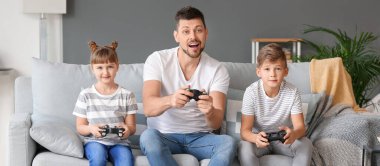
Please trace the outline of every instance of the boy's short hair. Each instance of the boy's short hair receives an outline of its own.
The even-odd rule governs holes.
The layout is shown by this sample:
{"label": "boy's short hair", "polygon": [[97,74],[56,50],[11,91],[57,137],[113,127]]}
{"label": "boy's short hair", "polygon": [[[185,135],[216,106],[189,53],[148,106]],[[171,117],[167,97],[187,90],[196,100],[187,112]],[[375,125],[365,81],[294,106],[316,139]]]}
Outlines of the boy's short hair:
{"label": "boy's short hair", "polygon": [[287,67],[287,63],[285,54],[282,47],[279,44],[275,43],[270,43],[261,48],[258,55],[257,59],[258,67],[259,67],[263,64],[265,60],[268,60],[272,62],[279,60],[283,61],[285,65],[286,69]]}
{"label": "boy's short hair", "polygon": [[107,46],[98,46],[95,42],[91,41],[90,40],[89,45],[91,51],[90,64],[95,64],[110,63],[114,63],[119,64],[118,55],[117,57],[116,49],[118,45],[119,44],[115,41],[113,41],[111,45]]}
{"label": "boy's short hair", "polygon": [[206,29],[206,26],[204,16],[202,12],[196,8],[195,8],[191,6],[187,6],[182,8],[178,11],[177,12],[175,17],[176,25],[176,29],[178,28],[178,24],[181,19],[184,20],[189,20],[197,18],[199,18],[201,19],[204,26]]}

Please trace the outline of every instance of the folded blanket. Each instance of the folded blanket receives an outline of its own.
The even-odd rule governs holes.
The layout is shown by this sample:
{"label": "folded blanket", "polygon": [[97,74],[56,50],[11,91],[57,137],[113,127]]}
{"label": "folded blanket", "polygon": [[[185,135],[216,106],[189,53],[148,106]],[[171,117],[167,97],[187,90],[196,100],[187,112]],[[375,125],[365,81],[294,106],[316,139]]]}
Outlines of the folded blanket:
{"label": "folded blanket", "polygon": [[325,92],[327,96],[332,97],[332,106],[335,106],[337,104],[345,104],[351,106],[356,111],[364,111],[356,103],[353,92],[352,85],[351,77],[347,71],[346,71],[341,58],[337,57],[338,58],[332,58],[319,60],[313,59],[310,64],[310,75],[311,91],[314,93],[318,93]]}
{"label": "folded blanket", "polygon": [[[379,144],[376,137],[380,132],[380,114],[376,114],[365,112],[356,112],[348,105],[337,104],[336,106],[324,111],[323,115],[318,118],[318,124],[309,137],[314,146],[312,158],[312,166],[336,166],[357,165],[361,165],[363,145],[373,146]],[[369,155],[367,154],[364,160],[369,161]]]}

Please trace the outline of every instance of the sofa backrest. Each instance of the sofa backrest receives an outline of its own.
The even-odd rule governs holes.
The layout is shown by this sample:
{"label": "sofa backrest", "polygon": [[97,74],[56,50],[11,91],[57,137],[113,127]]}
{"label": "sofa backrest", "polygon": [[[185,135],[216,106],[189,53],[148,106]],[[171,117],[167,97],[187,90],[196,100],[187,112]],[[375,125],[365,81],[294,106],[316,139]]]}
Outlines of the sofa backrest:
{"label": "sofa backrest", "polygon": [[[71,114],[78,95],[81,89],[91,85],[95,80],[92,75],[88,65],[79,65],[45,62],[37,59],[33,59],[33,71],[32,78],[28,77],[22,76],[17,78],[15,82],[15,112],[33,112],[34,106],[34,97],[40,97],[39,93],[48,93],[52,96],[45,96],[41,102],[51,103],[55,101],[59,104],[55,106],[56,108],[60,104],[65,104],[69,109],[65,111],[70,115],[71,119],[75,119]],[[134,92],[138,103],[142,103],[143,67],[143,64],[121,64],[116,80],[120,85]],[[230,88],[235,89],[243,90],[253,82],[259,79],[256,75],[256,65],[249,63],[243,63],[223,62],[230,74]],[[289,74],[285,79],[300,89],[301,93],[310,93],[309,63],[292,63],[288,64],[289,70]],[[34,82],[41,84],[37,85],[37,89],[44,89],[40,91],[32,90],[36,85],[32,86],[32,80],[35,76]],[[63,95],[66,100],[58,100]],[[46,86],[47,84],[56,86],[50,87]],[[71,94],[68,96],[62,94],[64,94]],[[54,90],[56,92],[50,92]]]}
{"label": "sofa backrest", "polygon": [[[88,87],[96,81],[92,73],[89,65],[83,65],[59,63],[52,63],[33,58],[32,66],[33,68],[32,77],[20,77],[16,79],[15,88],[15,112],[33,112],[32,120],[45,119],[56,119],[69,125],[75,132],[75,121],[76,117],[72,114],[78,95],[82,89]],[[121,64],[115,81],[127,89],[133,91],[139,104],[139,110],[137,116],[137,135],[141,133],[146,127],[146,119],[143,114],[142,99],[143,73],[143,63],[139,64]],[[230,89],[237,89],[242,91],[253,82],[259,79],[256,75],[256,65],[249,63],[241,63],[223,62],[230,74]],[[309,68],[309,63],[292,63],[288,65],[290,71],[286,80],[294,84],[300,89],[302,93],[310,93]],[[132,138],[137,143],[138,137]]]}
{"label": "sofa backrest", "polygon": [[[223,62],[229,73],[230,77],[230,83],[229,88],[233,89],[244,90],[251,84],[259,79],[256,74],[256,64],[248,63],[239,63],[227,62]],[[289,82],[295,85],[301,92],[301,94],[311,93],[310,87],[309,62],[305,62],[301,63],[288,63],[289,73],[285,79]]]}
{"label": "sofa backrest", "polygon": [[15,95],[15,113],[32,113],[33,111],[33,105],[32,90],[31,77],[24,76],[16,77],[14,89]]}
{"label": "sofa backrest", "polygon": [[[62,63],[52,63],[33,58],[32,63],[32,75],[31,82],[33,106],[33,117],[40,116],[48,117],[52,119],[58,119],[70,125],[75,130],[75,121],[76,117],[72,114],[76,101],[81,90],[90,86],[97,81],[96,80],[92,73],[89,65],[68,64]],[[123,87],[136,93],[137,101],[141,103],[142,77],[143,64],[133,64],[129,65],[121,64],[116,78],[116,82]]]}

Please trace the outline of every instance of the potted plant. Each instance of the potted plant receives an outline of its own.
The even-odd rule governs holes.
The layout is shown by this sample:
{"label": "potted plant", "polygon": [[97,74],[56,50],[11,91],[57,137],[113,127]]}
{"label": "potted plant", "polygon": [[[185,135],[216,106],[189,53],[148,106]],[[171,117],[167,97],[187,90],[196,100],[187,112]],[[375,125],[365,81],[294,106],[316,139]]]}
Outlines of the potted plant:
{"label": "potted plant", "polygon": [[361,107],[365,107],[365,105],[370,99],[367,98],[368,94],[376,85],[380,80],[380,56],[374,49],[370,48],[371,43],[379,37],[370,32],[363,32],[357,33],[351,38],[346,32],[339,29],[336,31],[327,28],[315,26],[307,25],[308,27],[304,30],[304,34],[315,32],[320,32],[328,34],[333,36],[336,40],[335,45],[331,46],[323,44],[318,44],[307,39],[303,39],[304,43],[314,48],[315,52],[309,55],[303,56],[298,60],[303,61],[309,61],[312,59],[320,59],[337,57],[341,57],[344,65],[346,69],[350,75],[352,79],[353,90],[357,104]]}

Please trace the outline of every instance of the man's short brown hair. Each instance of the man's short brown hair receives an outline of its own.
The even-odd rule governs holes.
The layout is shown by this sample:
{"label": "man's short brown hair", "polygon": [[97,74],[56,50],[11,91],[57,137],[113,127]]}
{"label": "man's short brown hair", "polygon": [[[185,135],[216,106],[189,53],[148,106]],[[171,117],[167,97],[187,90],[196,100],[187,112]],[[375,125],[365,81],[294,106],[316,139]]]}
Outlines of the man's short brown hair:
{"label": "man's short brown hair", "polygon": [[176,29],[178,28],[178,24],[180,20],[189,20],[198,18],[201,19],[204,26],[206,29],[206,26],[204,16],[202,12],[196,8],[195,8],[191,6],[187,6],[182,8],[178,11],[177,12],[175,17],[176,25]]}

